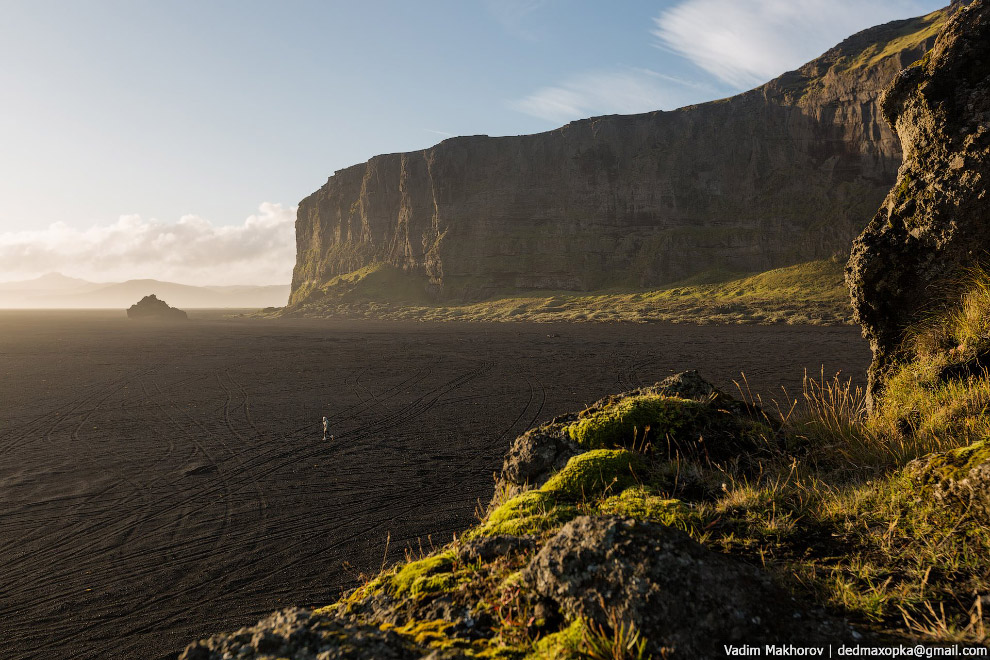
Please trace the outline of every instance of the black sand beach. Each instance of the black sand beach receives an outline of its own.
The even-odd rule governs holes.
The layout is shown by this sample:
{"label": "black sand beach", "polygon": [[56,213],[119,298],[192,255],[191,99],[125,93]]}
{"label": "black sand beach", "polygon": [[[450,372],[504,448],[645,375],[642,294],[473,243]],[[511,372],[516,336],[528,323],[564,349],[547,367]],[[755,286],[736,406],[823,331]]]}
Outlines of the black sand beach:
{"label": "black sand beach", "polygon": [[[803,370],[837,372],[861,377],[870,355],[857,327],[456,324],[227,319],[216,313],[192,312],[188,323],[160,326],[129,322],[121,312],[35,312],[0,311],[0,654],[5,658],[166,658],[197,637],[246,624],[281,606],[327,603],[365,572],[401,557],[405,547],[443,543],[474,519],[475,506],[491,497],[492,478],[510,441],[529,427],[614,392],[653,382],[690,367],[731,392],[741,370],[763,396],[779,394],[781,384],[797,395]],[[328,416],[335,441],[323,443],[320,419]]]}

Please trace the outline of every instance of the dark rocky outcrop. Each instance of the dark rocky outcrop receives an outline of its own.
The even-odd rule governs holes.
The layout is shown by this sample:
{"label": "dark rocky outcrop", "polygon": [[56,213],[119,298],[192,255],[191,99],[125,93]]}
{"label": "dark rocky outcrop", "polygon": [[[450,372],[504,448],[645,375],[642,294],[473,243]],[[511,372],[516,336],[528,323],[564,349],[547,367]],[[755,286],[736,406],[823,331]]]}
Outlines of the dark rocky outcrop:
{"label": "dark rocky outcrop", "polygon": [[[725,656],[723,644],[749,644],[792,643],[813,644],[862,641],[864,637],[840,620],[802,606],[761,571],[708,550],[682,532],[663,525],[621,518],[581,516],[566,524],[533,558],[523,577],[541,597],[553,602],[568,619],[583,617],[600,626],[614,628],[618,623],[630,624],[651,642],[649,650],[655,657],[712,658]],[[661,654],[660,648],[677,651],[675,655]]]}
{"label": "dark rocky outcrop", "polygon": [[870,372],[870,393],[878,394],[891,367],[904,359],[904,331],[938,311],[939,304],[951,298],[952,289],[966,269],[990,258],[990,198],[986,195],[990,170],[990,3],[980,0],[960,9],[942,31],[930,53],[915,65],[901,72],[882,98],[883,115],[899,135],[905,155],[898,180],[869,225],[855,243],[847,271],[855,313],[873,349],[874,359]]}
{"label": "dark rocky outcrop", "polygon": [[166,302],[157,298],[155,293],[147,296],[127,309],[127,316],[132,319],[149,320],[166,320],[170,321],[185,320],[189,320],[186,312],[169,306]]}
{"label": "dark rocky outcrop", "polygon": [[378,626],[357,624],[323,616],[302,608],[292,608],[272,614],[251,627],[243,628],[233,633],[219,634],[208,639],[190,644],[179,657],[179,660],[219,660],[223,658],[290,658],[298,660],[410,660],[423,657],[427,651],[410,643],[393,632],[381,630]]}
{"label": "dark rocky outcrop", "polygon": [[[593,447],[616,447],[652,443],[656,452],[718,460],[741,458],[759,449],[759,441],[775,436],[769,419],[761,410],[730,397],[692,370],[673,375],[653,385],[602,398],[581,412],[561,416],[516,438],[506,455],[496,489],[503,498],[529,488],[538,488],[566,465],[571,458]],[[663,428],[662,436],[655,432]]]}
{"label": "dark rocky outcrop", "polygon": [[492,138],[481,136],[451,138],[423,151],[376,156],[366,163],[339,170],[321,189],[300,202],[296,224],[297,255],[290,304],[296,306],[319,294],[319,287],[333,278],[378,263],[402,270],[418,291],[446,301],[476,300],[502,291],[535,289],[592,290],[614,285],[650,286],[677,280],[705,270],[761,271],[845,252],[891,186],[901,157],[898,139],[882,120],[877,97],[897,72],[924,54],[944,18],[944,11],[926,17],[886,24],[856,34],[815,60],[756,89],[731,98],[672,111],[585,119],[542,134]]}

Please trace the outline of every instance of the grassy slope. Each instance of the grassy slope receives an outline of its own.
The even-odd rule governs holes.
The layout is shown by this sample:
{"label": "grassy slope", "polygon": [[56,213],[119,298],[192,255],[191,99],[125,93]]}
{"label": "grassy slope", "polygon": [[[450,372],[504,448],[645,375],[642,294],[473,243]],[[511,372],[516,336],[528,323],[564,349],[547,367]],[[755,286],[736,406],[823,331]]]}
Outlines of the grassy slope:
{"label": "grassy slope", "polygon": [[589,293],[559,292],[536,292],[524,295],[516,294],[476,303],[457,305],[430,304],[422,286],[397,270],[383,265],[365,268],[336,278],[323,287],[323,297],[315,296],[299,308],[285,310],[289,314],[359,318],[404,319],[439,321],[530,321],[534,322],[603,321],[722,323],[781,323],[842,324],[851,322],[847,290],[843,282],[842,264],[831,259],[777,269],[754,275],[712,272],[656,290],[618,291]]}

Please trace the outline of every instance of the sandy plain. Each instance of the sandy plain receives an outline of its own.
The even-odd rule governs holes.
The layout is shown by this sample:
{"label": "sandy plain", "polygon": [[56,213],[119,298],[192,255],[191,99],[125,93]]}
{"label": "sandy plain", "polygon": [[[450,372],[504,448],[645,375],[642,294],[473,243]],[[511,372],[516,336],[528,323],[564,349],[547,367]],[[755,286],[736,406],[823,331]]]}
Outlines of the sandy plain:
{"label": "sandy plain", "polygon": [[[781,385],[798,394],[804,370],[844,373],[861,380],[870,354],[857,328],[797,326],[702,326],[651,324],[504,324],[237,319],[214,312],[191,312],[189,323],[162,326],[129,322],[120,311],[0,311],[0,656],[7,658],[170,658],[195,638],[244,625],[281,606],[329,603],[364,573],[401,558],[405,549],[444,543],[475,520],[476,506],[491,496],[492,479],[511,440],[532,426],[609,394],[652,382],[689,367],[731,392],[742,371],[756,393],[779,397]],[[328,415],[335,441],[323,443],[320,419]]]}

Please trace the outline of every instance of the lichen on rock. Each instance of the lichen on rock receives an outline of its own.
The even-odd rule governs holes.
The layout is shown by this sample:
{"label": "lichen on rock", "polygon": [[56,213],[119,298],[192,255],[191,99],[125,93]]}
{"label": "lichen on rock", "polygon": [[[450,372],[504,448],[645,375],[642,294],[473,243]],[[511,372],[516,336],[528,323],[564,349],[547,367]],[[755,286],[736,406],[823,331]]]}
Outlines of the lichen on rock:
{"label": "lichen on rock", "polygon": [[965,511],[984,521],[990,520],[990,441],[983,440],[964,447],[930,454],[913,461],[906,466],[904,473],[938,501]]}

